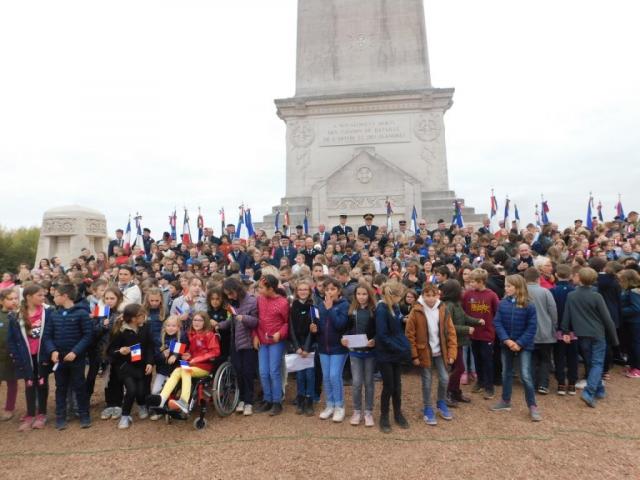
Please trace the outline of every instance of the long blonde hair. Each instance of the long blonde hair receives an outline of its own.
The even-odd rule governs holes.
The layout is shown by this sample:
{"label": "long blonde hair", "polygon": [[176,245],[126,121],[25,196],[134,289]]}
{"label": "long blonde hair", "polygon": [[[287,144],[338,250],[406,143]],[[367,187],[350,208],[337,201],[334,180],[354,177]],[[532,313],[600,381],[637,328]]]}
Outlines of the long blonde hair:
{"label": "long blonde hair", "polygon": [[171,315],[164,320],[161,333],[161,350],[164,346],[166,337],[165,324],[171,320],[175,320],[178,328],[176,336],[177,341],[179,342],[181,338],[182,326],[182,322],[179,316]]}
{"label": "long blonde hair", "polygon": [[405,289],[404,285],[402,283],[395,281],[390,281],[382,285],[382,302],[386,304],[389,310],[392,315],[394,314],[393,307],[395,303],[394,301],[394,297],[402,297],[404,293]]}
{"label": "long blonde hair", "polygon": [[516,289],[515,297],[517,306],[524,308],[528,306],[529,302],[529,294],[526,282],[524,278],[520,275],[514,274],[506,277],[505,282],[512,286]]}

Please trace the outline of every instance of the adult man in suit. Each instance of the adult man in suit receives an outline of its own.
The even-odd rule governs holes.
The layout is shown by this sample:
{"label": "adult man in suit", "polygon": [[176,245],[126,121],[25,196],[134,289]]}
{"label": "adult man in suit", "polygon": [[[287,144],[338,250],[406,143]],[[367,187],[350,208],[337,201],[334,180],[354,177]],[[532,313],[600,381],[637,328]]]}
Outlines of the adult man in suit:
{"label": "adult man in suit", "polygon": [[144,228],[143,231],[143,237],[142,235],[143,243],[143,247],[146,255],[150,257],[151,251],[151,245],[156,241],[150,236],[151,232],[149,228]]}
{"label": "adult man in suit", "polygon": [[314,248],[314,240],[310,237],[306,237],[304,243],[304,249],[298,252],[301,253],[305,256],[305,264],[311,269],[312,269],[314,261],[315,256],[321,252]]}
{"label": "adult man in suit", "polygon": [[378,226],[372,224],[373,219],[374,215],[370,213],[366,213],[363,217],[365,221],[365,225],[359,227],[358,232],[358,237],[365,236],[371,241],[375,240],[376,233],[378,230]]}
{"label": "adult man in suit", "polygon": [[246,269],[249,265],[250,261],[249,257],[241,248],[240,240],[237,239],[232,241],[232,250],[228,256],[228,260],[239,264],[240,273],[244,274]]}
{"label": "adult man in suit", "polygon": [[318,226],[318,239],[322,246],[325,246],[328,241],[330,238],[330,233],[326,231],[326,227],[323,223]]}
{"label": "adult man in suit", "polygon": [[338,225],[334,226],[331,233],[336,234],[339,238],[341,234],[342,235],[346,236],[353,231],[352,227],[346,225],[347,219],[347,214],[342,214],[339,216],[340,220]]}
{"label": "adult man in suit", "polygon": [[114,251],[115,247],[123,247],[124,245],[123,235],[124,231],[121,229],[117,229],[116,232],[116,237],[115,239],[110,241],[108,245],[108,257],[110,257],[114,256]]}
{"label": "adult man in suit", "polygon": [[483,219],[483,226],[477,230],[482,235],[489,235],[491,232],[491,222],[490,218],[487,217]]}
{"label": "adult man in suit", "polygon": [[287,257],[289,260],[289,265],[293,265],[295,262],[295,258],[297,254],[296,250],[290,243],[290,239],[286,236],[282,236],[280,242],[281,246],[276,249],[273,259],[273,263],[276,267],[280,268],[280,262],[283,257]]}
{"label": "adult man in suit", "polygon": [[228,237],[230,241],[234,240],[236,235],[235,225],[233,224],[228,224],[226,227],[226,234]]}

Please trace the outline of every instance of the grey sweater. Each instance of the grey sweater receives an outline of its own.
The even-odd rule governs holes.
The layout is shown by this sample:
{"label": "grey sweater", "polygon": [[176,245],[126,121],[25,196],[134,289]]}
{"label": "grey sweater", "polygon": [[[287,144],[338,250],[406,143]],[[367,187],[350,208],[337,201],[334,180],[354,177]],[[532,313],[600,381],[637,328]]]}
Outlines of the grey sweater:
{"label": "grey sweater", "polygon": [[581,286],[572,292],[568,294],[565,306],[561,328],[564,334],[568,334],[572,329],[578,337],[590,337],[602,339],[607,338],[613,347],[619,344],[614,324],[601,294],[589,287]]}
{"label": "grey sweater", "polygon": [[531,302],[534,304],[536,310],[537,324],[537,328],[534,343],[539,344],[543,344],[556,343],[555,333],[557,329],[557,325],[558,319],[556,303],[550,291],[537,284],[532,284],[528,283],[527,286]]}

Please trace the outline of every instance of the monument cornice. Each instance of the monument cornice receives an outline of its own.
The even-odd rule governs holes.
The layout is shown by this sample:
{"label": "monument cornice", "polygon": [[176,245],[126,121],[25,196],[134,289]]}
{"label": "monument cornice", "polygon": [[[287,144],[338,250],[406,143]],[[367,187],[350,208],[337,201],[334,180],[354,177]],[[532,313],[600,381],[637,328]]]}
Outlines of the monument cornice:
{"label": "monument cornice", "polygon": [[389,112],[438,110],[443,112],[449,109],[453,103],[452,99],[454,92],[454,88],[441,89],[430,88],[426,89],[389,92],[378,92],[324,96],[301,96],[275,100],[278,116],[283,120],[293,117],[301,117],[317,115],[354,114],[372,112]]}

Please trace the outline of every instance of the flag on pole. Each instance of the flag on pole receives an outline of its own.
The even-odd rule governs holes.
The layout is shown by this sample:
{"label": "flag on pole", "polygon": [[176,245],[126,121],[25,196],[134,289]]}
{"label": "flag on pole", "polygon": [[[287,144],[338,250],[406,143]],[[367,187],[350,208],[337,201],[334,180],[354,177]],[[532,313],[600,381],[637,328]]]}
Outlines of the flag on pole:
{"label": "flag on pole", "polygon": [[136,226],[136,237],[133,245],[138,246],[144,250],[144,246],[142,234],[141,219],[142,218],[137,212],[135,217],[134,218]]}
{"label": "flag on pole", "polygon": [[503,220],[504,226],[504,228],[508,229],[508,223],[510,216],[510,201],[508,197],[506,197],[505,201],[504,216]]}
{"label": "flag on pole", "polygon": [[204,222],[200,207],[198,209],[197,225],[198,231],[198,243],[202,242],[201,241],[204,236]]}
{"label": "flag on pole", "polygon": [[603,217],[602,208],[602,204],[600,200],[597,207],[598,217],[599,221],[602,222],[604,221]]}
{"label": "flag on pole", "polygon": [[490,203],[491,203],[490,210],[490,218],[493,218],[497,213],[498,207],[497,200],[494,194],[494,190],[492,188],[491,192]]}
{"label": "flag on pole", "polygon": [[615,207],[616,211],[616,216],[620,218],[620,220],[624,220],[625,216],[623,208],[621,201],[621,196],[622,195],[618,194],[618,201]]}
{"label": "flag on pole", "polygon": [[415,205],[414,205],[412,210],[412,214],[411,218],[412,226],[414,232],[417,236],[418,228],[418,224],[417,211]]}
{"label": "flag on pole", "polygon": [[124,241],[123,245],[125,250],[127,254],[130,252],[131,248],[131,218],[129,215],[129,219],[125,230]]}
{"label": "flag on pole", "polygon": [[178,239],[177,238],[177,216],[176,209],[174,209],[173,214],[169,216],[169,220],[171,233],[171,238],[174,240]]}
{"label": "flag on pole", "polygon": [[540,215],[539,216],[538,204],[536,204],[535,207],[535,222],[538,227],[541,226]]}
{"label": "flag on pole", "polygon": [[247,228],[244,222],[244,204],[239,207],[239,214],[238,223],[236,229],[236,238],[246,241],[249,237]]}
{"label": "flag on pole", "polygon": [[586,225],[589,230],[593,230],[592,210],[593,202],[593,198],[590,193],[588,204],[587,214],[586,221]]}
{"label": "flag on pole", "polygon": [[387,227],[387,231],[392,233],[393,229],[393,222],[392,218],[393,212],[391,203],[389,198],[387,196],[386,203],[386,209]]}
{"label": "flag on pole", "polygon": [[130,347],[131,359],[132,362],[137,362],[142,360],[142,355],[141,346],[140,344],[136,344]]}
{"label": "flag on pole", "polygon": [[308,219],[309,213],[308,208],[305,208],[304,218],[303,222],[304,234],[307,235],[308,235],[309,231],[309,223]]}
{"label": "flag on pole", "polygon": [[182,242],[183,244],[188,245],[192,243],[191,235],[190,232],[189,219],[188,212],[186,208],[184,208],[183,230],[182,235]]}
{"label": "flag on pole", "polygon": [[95,305],[94,309],[93,307],[92,315],[90,315],[94,318],[103,317],[108,317],[110,314],[110,308],[108,305],[100,304],[101,303]]}
{"label": "flag on pole", "polygon": [[245,227],[246,227],[248,236],[251,237],[255,236],[255,232],[254,228],[252,224],[251,212],[250,208],[246,208],[248,209],[245,209],[244,219]]}
{"label": "flag on pole", "polygon": [[225,228],[225,214],[224,207],[220,207],[222,208],[219,211],[221,224],[221,228],[220,235],[224,234]]}
{"label": "flag on pole", "polygon": [[519,231],[520,225],[520,218],[518,209],[517,204],[514,203],[514,219],[516,223],[516,227]]}
{"label": "flag on pole", "polygon": [[463,228],[464,226],[460,202],[457,200],[455,200],[454,205],[454,213],[452,221],[452,223],[456,224],[459,228]]}
{"label": "flag on pole", "polygon": [[546,225],[550,223],[548,215],[548,213],[550,209],[546,200],[542,201],[541,209],[541,213],[542,225]]}
{"label": "flag on pole", "polygon": [[290,232],[290,218],[289,214],[288,205],[286,205],[285,210],[283,222],[283,226],[284,234],[288,236]]}
{"label": "flag on pole", "polygon": [[279,231],[280,227],[280,210],[278,209],[276,210],[275,221],[275,230],[276,232]]}
{"label": "flag on pole", "polygon": [[185,343],[178,342],[178,341],[173,340],[170,342],[169,351],[172,353],[179,354],[183,354],[186,352],[187,346]]}
{"label": "flag on pole", "polygon": [[192,373],[192,368],[188,361],[182,360],[179,361],[180,364],[180,368],[187,373]]}

